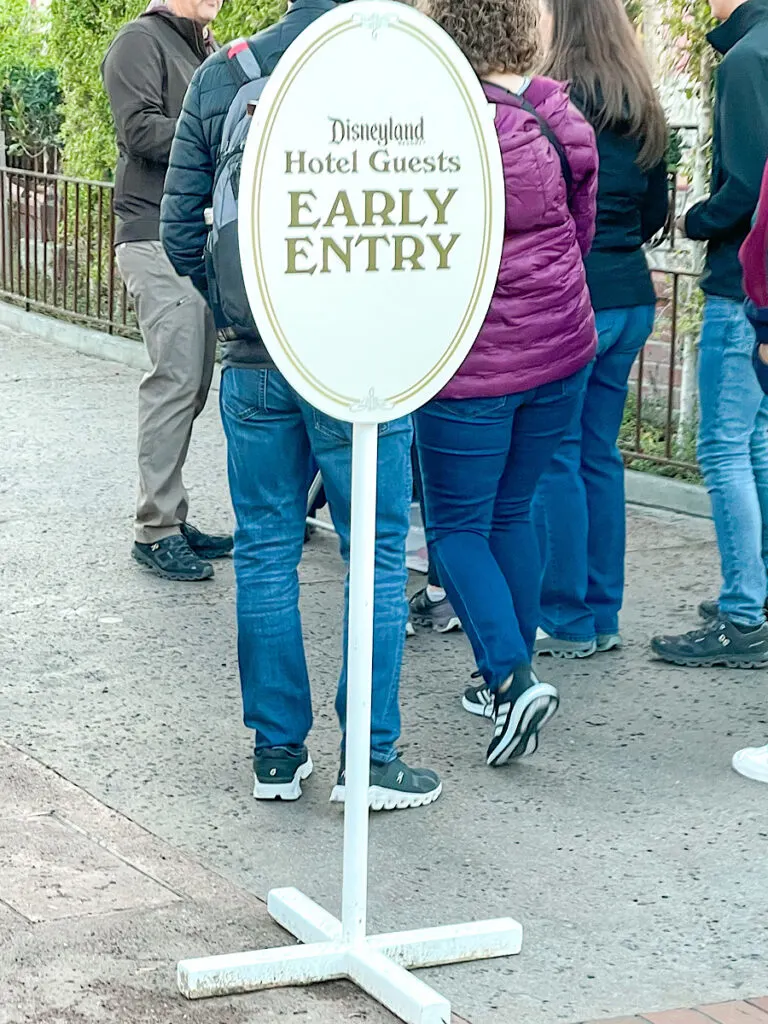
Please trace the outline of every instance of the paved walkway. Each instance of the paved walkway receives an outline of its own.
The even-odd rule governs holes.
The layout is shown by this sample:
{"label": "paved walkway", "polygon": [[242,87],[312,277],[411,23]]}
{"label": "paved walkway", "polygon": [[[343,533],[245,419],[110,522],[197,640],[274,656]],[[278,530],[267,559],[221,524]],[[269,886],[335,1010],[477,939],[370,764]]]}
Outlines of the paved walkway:
{"label": "paved walkway", "polygon": [[[279,1012],[312,1024],[356,1019],[374,1024],[392,1019],[345,984],[190,1005],[176,996],[172,968],[177,958],[285,941],[266,917],[262,900],[269,887],[290,884],[338,910],[342,818],[327,802],[337,764],[337,732],[330,701],[338,664],[342,572],[332,536],[314,539],[302,568],[303,612],[318,714],[312,744],[317,772],[298,806],[256,805],[249,797],[249,738],[239,721],[231,565],[206,586],[167,584],[141,572],[128,558],[134,485],[135,372],[5,333],[0,346],[0,779],[0,1024],[157,1024],[268,1021]],[[631,516],[626,652],[583,663],[546,665],[545,674],[562,688],[563,708],[531,764],[493,773],[483,766],[484,725],[463,714],[457,699],[473,665],[464,637],[420,635],[408,645],[403,684],[405,755],[442,771],[446,794],[428,811],[377,817],[372,823],[371,927],[386,930],[511,914],[525,925],[525,951],[516,959],[424,972],[470,1024],[562,1024],[750,997],[768,990],[768,833],[765,791],[729,771],[732,750],[768,735],[764,673],[689,672],[649,662],[646,639],[655,628],[694,625],[696,601],[715,592],[716,554],[708,522],[636,511]],[[218,528],[229,524],[222,435],[213,401],[198,426],[188,472],[196,523]]]}
{"label": "paved walkway", "polygon": [[655,1013],[651,1012],[640,1016],[616,1018],[609,1021],[603,1021],[599,1024],[768,1024],[768,998],[753,998],[755,999],[733,1001],[705,1005],[695,1008],[683,1008]]}

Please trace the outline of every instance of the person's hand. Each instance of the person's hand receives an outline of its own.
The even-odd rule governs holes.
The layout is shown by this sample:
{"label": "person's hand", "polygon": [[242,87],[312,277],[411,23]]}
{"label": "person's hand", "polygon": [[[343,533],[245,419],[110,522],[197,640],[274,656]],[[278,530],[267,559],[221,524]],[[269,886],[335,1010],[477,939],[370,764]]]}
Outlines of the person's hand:
{"label": "person's hand", "polygon": [[686,231],[686,216],[687,215],[683,214],[676,219],[675,223],[676,233],[678,237],[683,238],[687,238]]}
{"label": "person's hand", "polygon": [[758,348],[758,357],[762,363],[768,365],[768,344],[760,344]]}

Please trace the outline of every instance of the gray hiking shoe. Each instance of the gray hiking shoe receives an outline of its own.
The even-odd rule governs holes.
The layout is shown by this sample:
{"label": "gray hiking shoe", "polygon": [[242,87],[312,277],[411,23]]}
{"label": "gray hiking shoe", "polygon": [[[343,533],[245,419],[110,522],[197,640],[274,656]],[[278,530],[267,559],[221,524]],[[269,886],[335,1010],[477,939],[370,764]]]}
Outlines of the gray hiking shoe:
{"label": "gray hiking shoe", "polygon": [[299,753],[285,748],[272,748],[255,752],[253,761],[254,779],[254,798],[261,800],[296,801],[302,796],[301,782],[309,777],[314,769],[308,750],[304,747]]}
{"label": "gray hiking shoe", "polygon": [[175,581],[192,582],[207,580],[214,576],[213,565],[193,550],[185,537],[180,534],[175,534],[151,544],[135,542],[132,549],[132,555],[135,560],[162,578]]}
{"label": "gray hiking shoe", "polygon": [[718,666],[747,669],[768,667],[768,622],[743,633],[735,624],[724,620],[714,619],[704,624],[702,628],[679,636],[660,636],[653,639],[651,645],[655,654],[664,661],[681,666]]}
{"label": "gray hiking shoe", "polygon": [[535,653],[542,656],[550,656],[554,658],[570,660],[588,658],[595,654],[599,648],[596,640],[586,641],[574,641],[559,639],[548,634],[544,630],[538,629],[535,644]]}
{"label": "gray hiking shoe", "polygon": [[[442,791],[442,783],[435,772],[424,769],[411,769],[398,757],[387,764],[371,763],[369,792],[368,796],[370,809],[376,811],[415,808],[426,806],[437,800]],[[332,803],[345,803],[345,770],[342,765],[330,799]]]}
{"label": "gray hiking shoe", "polygon": [[410,612],[409,621],[418,625],[429,626],[435,631],[442,633],[461,629],[461,623],[451,603],[447,597],[439,601],[433,601],[428,597],[427,589],[423,588],[410,599]]}
{"label": "gray hiking shoe", "polygon": [[[698,613],[701,619],[706,622],[720,618],[720,612],[718,600],[709,600],[701,603],[698,607]],[[765,602],[764,609],[765,613],[768,618],[768,601]]]}

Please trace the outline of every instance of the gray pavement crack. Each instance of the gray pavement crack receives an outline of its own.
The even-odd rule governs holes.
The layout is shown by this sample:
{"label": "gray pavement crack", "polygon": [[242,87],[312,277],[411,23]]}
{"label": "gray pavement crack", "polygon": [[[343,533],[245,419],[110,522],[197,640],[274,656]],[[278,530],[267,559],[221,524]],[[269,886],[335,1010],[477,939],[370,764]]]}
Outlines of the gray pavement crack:
{"label": "gray pavement crack", "polygon": [[80,834],[130,868],[175,896],[182,901],[189,901],[192,897],[178,890],[121,853],[105,841],[81,826],[55,811],[52,811],[50,816],[65,826]]}
{"label": "gray pavement crack", "polygon": [[0,897],[0,905],[7,909],[12,914],[28,924],[33,924],[34,922],[15,907]]}
{"label": "gray pavement crack", "polygon": [[[206,863],[201,862],[192,857],[188,849],[172,844],[100,797],[91,792],[88,788],[75,782],[53,766],[42,760],[29,750],[18,747],[6,737],[0,737],[0,743],[36,763],[85,795],[98,804],[132,825],[154,839],[167,844],[179,854],[192,860],[207,872],[219,879],[222,883],[241,889],[258,902],[267,907],[267,900],[251,890],[241,885]],[[171,893],[184,902],[195,900],[190,895],[176,892],[169,884],[157,879],[99,840],[95,840],[103,848]],[[52,815],[72,826],[85,835],[93,839],[88,832],[53,811]]]}

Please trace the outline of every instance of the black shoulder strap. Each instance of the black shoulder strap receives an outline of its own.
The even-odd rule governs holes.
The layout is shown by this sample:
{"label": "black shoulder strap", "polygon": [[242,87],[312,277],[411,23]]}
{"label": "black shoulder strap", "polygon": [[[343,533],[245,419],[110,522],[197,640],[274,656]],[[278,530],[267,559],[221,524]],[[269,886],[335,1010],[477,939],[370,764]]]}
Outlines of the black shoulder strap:
{"label": "black shoulder strap", "polygon": [[486,83],[494,89],[499,89],[512,99],[514,105],[528,113],[536,119],[542,135],[546,138],[555,150],[558,155],[569,201],[573,192],[573,174],[564,147],[547,121],[531,103],[522,96],[494,83]]}
{"label": "black shoulder strap", "polygon": [[532,115],[538,122],[542,135],[548,140],[555,150],[559,158],[569,200],[573,191],[573,174],[564,147],[546,120],[531,103],[518,95],[517,100],[521,108]]}

